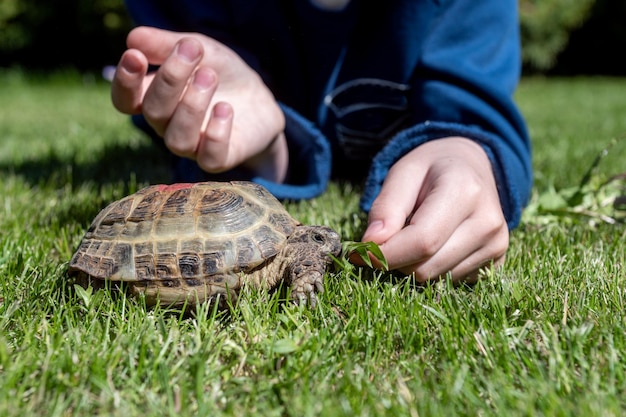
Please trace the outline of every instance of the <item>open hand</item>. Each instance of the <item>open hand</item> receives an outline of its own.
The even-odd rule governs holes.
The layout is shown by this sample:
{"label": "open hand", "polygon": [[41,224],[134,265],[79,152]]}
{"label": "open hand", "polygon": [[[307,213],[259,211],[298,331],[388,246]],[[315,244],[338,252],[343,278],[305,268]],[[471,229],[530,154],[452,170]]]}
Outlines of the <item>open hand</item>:
{"label": "open hand", "polygon": [[[118,110],[127,114],[142,114],[153,129],[161,136],[172,153],[196,160],[200,168],[208,172],[221,172],[242,164],[264,178],[279,182],[285,178],[288,161],[287,145],[283,134],[285,119],[272,94],[256,72],[251,68],[231,49],[209,37],[200,34],[172,32],[148,27],[139,27],[130,32],[127,39],[128,48],[121,57],[112,82],[112,102]],[[157,72],[147,73],[149,64],[159,65]]]}

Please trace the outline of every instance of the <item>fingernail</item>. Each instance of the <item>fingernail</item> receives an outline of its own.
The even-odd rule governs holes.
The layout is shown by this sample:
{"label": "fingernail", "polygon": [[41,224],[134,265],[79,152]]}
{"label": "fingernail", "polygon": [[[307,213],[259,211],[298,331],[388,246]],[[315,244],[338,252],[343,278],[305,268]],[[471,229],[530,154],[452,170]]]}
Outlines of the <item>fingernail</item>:
{"label": "fingernail", "polygon": [[196,60],[200,56],[201,52],[201,47],[198,42],[187,40],[182,40],[177,46],[177,54],[187,62],[192,62]]}
{"label": "fingernail", "polygon": [[121,66],[127,73],[134,74],[141,72],[143,70],[142,65],[141,63],[134,59],[123,59],[122,63],[121,61]]}
{"label": "fingernail", "polygon": [[214,117],[224,120],[228,120],[231,116],[232,111],[230,106],[224,103],[220,102],[215,105],[213,112],[214,112]]}
{"label": "fingernail", "polygon": [[193,83],[198,89],[202,90],[206,90],[212,87],[215,83],[216,77],[214,72],[210,70],[201,68],[196,71],[194,75]]}
{"label": "fingernail", "polygon": [[365,238],[368,236],[375,235],[384,229],[384,224],[382,220],[375,220],[370,223],[369,224],[365,232],[363,237]]}

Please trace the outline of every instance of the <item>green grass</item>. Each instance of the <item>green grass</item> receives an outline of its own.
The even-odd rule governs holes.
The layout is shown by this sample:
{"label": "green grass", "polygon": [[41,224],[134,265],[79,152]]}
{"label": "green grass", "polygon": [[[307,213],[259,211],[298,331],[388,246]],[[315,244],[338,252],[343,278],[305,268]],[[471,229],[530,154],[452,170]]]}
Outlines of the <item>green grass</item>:
{"label": "green grass", "polygon": [[[445,284],[418,290],[409,283],[357,269],[330,274],[318,309],[310,310],[282,304],[276,295],[248,291],[230,315],[201,306],[195,317],[182,317],[177,311],[144,308],[142,300],[74,290],[66,282],[63,269],[91,220],[105,204],[144,185],[167,179],[166,158],[111,108],[106,84],[70,75],[41,80],[10,72],[0,74],[0,403],[1,416],[138,415],[207,415],[320,416],[385,415],[602,416],[626,413],[625,227],[562,214],[543,217],[539,210],[513,233],[506,266],[490,273],[473,289],[453,288]],[[541,196],[577,185],[597,154],[613,139],[626,134],[626,79],[528,79],[522,85],[517,96],[533,136],[537,177],[533,208]],[[312,201],[288,204],[288,210],[304,222],[327,224],[339,230],[346,239],[358,239],[365,221],[358,211],[358,188],[334,183],[325,195]],[[618,141],[601,163],[595,177],[604,178],[626,170],[624,141]]]}

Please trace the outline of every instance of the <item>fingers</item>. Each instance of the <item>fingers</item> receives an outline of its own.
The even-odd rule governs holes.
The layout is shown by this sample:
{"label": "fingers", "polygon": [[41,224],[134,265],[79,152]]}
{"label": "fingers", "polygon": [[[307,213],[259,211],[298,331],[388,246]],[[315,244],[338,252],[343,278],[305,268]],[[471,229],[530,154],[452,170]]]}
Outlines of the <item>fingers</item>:
{"label": "fingers", "polygon": [[146,76],[149,64],[158,65],[163,64],[175,48],[177,42],[186,35],[148,27],[138,27],[130,32],[127,38],[128,50],[124,52],[117,67],[112,84],[111,96],[115,108],[119,111],[126,114],[138,114],[142,112],[142,100],[152,78],[151,76]]}
{"label": "fingers", "polygon": [[[368,226],[363,236],[362,241],[372,241],[381,244],[400,231],[405,225],[416,207],[423,178],[425,174],[418,164],[414,165],[407,171],[403,170],[402,161],[399,161],[389,172],[382,186],[380,193],[373,203],[368,216]],[[397,190],[402,190],[401,194]]]}
{"label": "fingers", "polygon": [[[426,169],[429,165],[410,156],[397,162],[386,178],[379,195],[374,202],[369,214],[369,224],[362,240],[367,241],[371,240],[379,244],[391,269],[399,269],[432,257],[450,238],[458,226],[470,215],[473,205],[467,203],[467,199],[475,200],[478,196],[472,194],[471,188],[461,181],[452,181],[448,180],[450,170],[444,169]],[[463,204],[455,204],[460,198],[463,196]]]}
{"label": "fingers", "polygon": [[[398,269],[433,258],[442,248],[445,244],[449,244],[450,240],[455,233],[459,233],[458,229],[472,214],[475,204],[480,198],[478,190],[471,191],[469,185],[464,187],[459,183],[447,181],[446,179],[426,179],[431,186],[427,195],[407,221],[406,227],[394,234],[392,238],[386,241],[381,248],[385,254],[389,254],[388,263]],[[462,253],[466,254],[470,252],[470,247],[464,247]],[[474,237],[465,236],[474,241]]]}
{"label": "fingers", "polygon": [[[229,141],[233,119],[233,111],[231,106],[225,103],[212,104],[218,81],[216,72],[211,68],[199,66],[204,54],[203,45],[196,39],[183,34],[145,27],[139,27],[129,34],[127,41],[129,47],[141,48],[141,50],[129,49],[122,58],[120,75],[112,94],[117,108],[127,113],[143,113],[146,120],[158,135],[162,136],[169,150],[179,156],[195,159],[203,170],[210,172],[221,172],[236,164],[229,160]],[[149,84],[134,72],[145,74],[148,63],[160,65],[159,69],[151,79]],[[126,75],[127,70],[133,70],[132,76]],[[136,62],[141,61],[141,66]]]}
{"label": "fingers", "polygon": [[196,160],[200,168],[207,172],[216,173],[229,169],[239,161],[231,161],[231,134],[234,115],[232,107],[226,102],[217,102],[209,111],[218,83],[217,76],[211,68],[200,67],[195,73],[180,102],[176,107],[164,134],[164,139],[167,146],[174,154]]}
{"label": "fingers", "polygon": [[126,114],[137,114],[141,113],[143,96],[145,90],[144,86],[146,82],[146,73],[148,66],[148,62],[144,55],[137,50],[129,49],[123,54],[117,67],[112,81],[111,96],[114,107],[119,111]]}
{"label": "fingers", "polygon": [[143,113],[147,121],[160,136],[164,136],[168,124],[173,115],[202,56],[203,52],[202,46],[197,40],[190,38],[183,38],[175,46],[167,60],[160,67],[146,92],[143,103]]}
{"label": "fingers", "polygon": [[[503,262],[509,243],[509,233],[505,221],[494,219],[494,223],[475,218],[471,218],[461,224],[449,239],[429,257],[425,257],[423,261],[397,268],[401,272],[409,275],[413,275],[416,281],[423,283],[433,279],[437,279],[445,276],[449,273],[453,281],[458,281],[462,279],[466,281],[475,279],[480,268],[487,266],[493,262],[497,266]],[[476,235],[479,230],[485,233],[480,236]]]}
{"label": "fingers", "polygon": [[230,139],[233,122],[233,109],[229,104],[222,102],[217,102],[213,108],[204,133],[197,149],[196,160],[201,169],[208,172],[215,173],[221,172],[226,170],[237,164],[239,161],[232,160],[231,143]]}
{"label": "fingers", "polygon": [[[417,282],[423,283],[444,277],[449,274],[454,282],[462,280],[466,282],[474,282],[480,269],[493,263],[496,267],[502,264],[509,244],[509,231],[503,216],[486,217],[480,218],[471,217],[466,219],[445,238],[430,238],[415,225],[409,225],[393,236],[385,243],[381,244],[380,248],[385,257],[390,269],[399,271],[407,275],[412,275]],[[372,259],[375,267],[381,267],[377,259]]]}
{"label": "fingers", "polygon": [[182,97],[175,107],[171,119],[167,122],[167,127],[163,136],[166,145],[171,152],[182,157],[194,158],[197,153],[208,110],[213,96],[217,87],[217,76],[212,69],[200,66],[194,74]]}

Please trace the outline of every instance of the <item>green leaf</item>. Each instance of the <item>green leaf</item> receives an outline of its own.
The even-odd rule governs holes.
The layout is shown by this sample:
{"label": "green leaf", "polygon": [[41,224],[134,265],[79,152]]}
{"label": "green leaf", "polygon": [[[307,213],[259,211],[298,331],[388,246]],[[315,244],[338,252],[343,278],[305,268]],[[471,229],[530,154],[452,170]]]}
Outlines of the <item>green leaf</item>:
{"label": "green leaf", "polygon": [[597,154],[577,185],[557,190],[553,187],[540,194],[529,205],[522,216],[525,222],[537,224],[543,224],[556,221],[563,222],[570,222],[584,220],[593,225],[599,221],[604,223],[613,224],[624,220],[624,205],[621,198],[626,190],[626,174],[617,174],[607,180],[598,173],[598,169],[601,162],[609,153],[612,147],[616,142],[614,140]]}
{"label": "green leaf", "polygon": [[347,241],[343,243],[343,252],[345,259],[353,253],[356,253],[368,267],[373,267],[372,260],[371,262],[370,254],[374,256],[381,264],[385,270],[388,270],[388,264],[380,248],[376,243],[371,241],[365,242]]}
{"label": "green leaf", "polygon": [[81,299],[86,307],[89,307],[91,301],[93,290],[92,286],[87,288],[87,289],[77,284],[74,285],[74,286],[76,293]]}
{"label": "green leaf", "polygon": [[278,354],[286,354],[294,352],[298,349],[298,344],[294,340],[290,339],[280,339],[273,342],[272,351]]}
{"label": "green leaf", "polygon": [[568,203],[562,194],[552,188],[546,192],[539,195],[537,202],[540,209],[543,210],[554,210],[564,208],[568,206]]}

